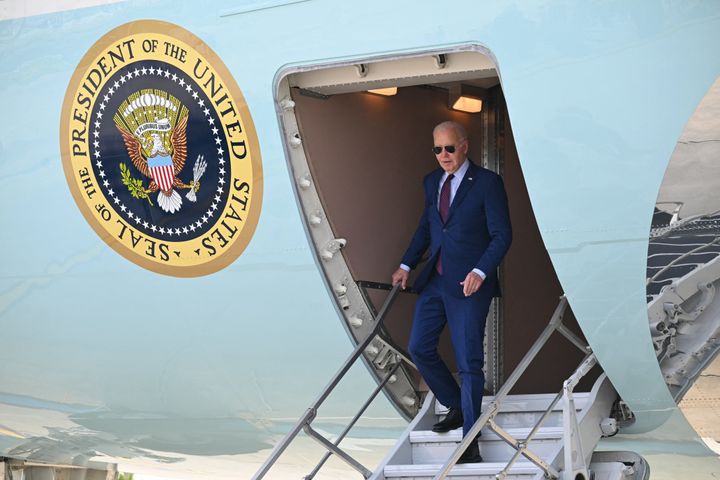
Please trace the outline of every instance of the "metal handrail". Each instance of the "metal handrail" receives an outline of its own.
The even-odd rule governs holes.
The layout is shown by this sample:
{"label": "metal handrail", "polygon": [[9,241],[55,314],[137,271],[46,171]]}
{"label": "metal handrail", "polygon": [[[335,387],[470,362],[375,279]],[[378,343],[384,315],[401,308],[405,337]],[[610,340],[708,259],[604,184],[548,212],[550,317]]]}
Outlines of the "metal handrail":
{"label": "metal handrail", "polygon": [[[583,375],[588,372],[584,370],[588,357],[592,356],[589,347],[584,345],[579,338],[562,324],[563,315],[567,305],[566,296],[562,295],[549,323],[512,373],[485,411],[477,420],[435,477],[434,480],[444,480],[465,451],[476,438],[486,424],[507,443],[519,452],[509,460],[513,463],[522,455],[539,467],[551,478],[558,478],[559,474],[554,468],[533,452],[527,449],[527,443],[540,427],[554,407],[563,395],[564,391],[558,394],[525,441],[519,442],[495,423],[494,418],[499,411],[500,406],[512,389],[550,337],[555,331],[559,332],[587,355],[571,378],[576,378],[578,372],[582,369]],[[510,463],[503,472],[509,469]]]}
{"label": "metal handrail", "polygon": [[[300,418],[294,427],[286,435],[281,442],[276,445],[271,454],[252,478],[252,480],[260,480],[264,477],[301,430],[305,432],[331,452],[367,478],[370,472],[351,457],[337,447],[342,438],[338,439],[335,444],[331,443],[310,427],[310,423],[315,419],[319,407],[328,397],[341,380],[380,332],[384,318],[392,305],[400,289],[400,284],[396,284],[391,290],[375,319],[375,325],[363,342],[359,343],[317,398]],[[378,393],[373,392],[370,400],[364,405],[360,415]],[[359,415],[353,419],[352,425],[359,419]],[[387,375],[383,383],[384,385],[391,375]],[[402,356],[399,357],[398,366],[402,361]],[[375,391],[380,392],[381,387]],[[313,470],[312,476],[317,472]],[[343,432],[343,438],[347,432]]]}
{"label": "metal handrail", "polygon": [[[372,402],[381,391],[399,368],[402,362],[398,361],[389,371],[381,383],[377,386],[373,392],[353,418],[342,433],[338,437],[334,443],[334,447],[338,447],[341,442],[353,427]],[[304,480],[312,480],[333,453],[328,450],[315,467],[309,474],[304,477]]]}

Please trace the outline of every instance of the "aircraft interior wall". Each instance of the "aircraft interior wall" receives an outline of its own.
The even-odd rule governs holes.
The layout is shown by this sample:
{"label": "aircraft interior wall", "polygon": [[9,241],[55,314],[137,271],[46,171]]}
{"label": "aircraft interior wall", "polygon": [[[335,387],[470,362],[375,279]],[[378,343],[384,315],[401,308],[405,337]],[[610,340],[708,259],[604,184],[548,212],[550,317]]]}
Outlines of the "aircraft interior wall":
{"label": "aircraft interior wall", "polygon": [[[493,108],[497,135],[488,143],[480,116],[451,110],[447,106],[447,89],[426,86],[411,86],[398,89],[397,95],[388,97],[362,92],[337,94],[324,97],[307,95],[294,88],[291,93],[308,163],[327,218],[335,235],[348,240],[342,251],[355,281],[362,280],[388,283],[416,227],[423,205],[422,177],[437,166],[432,148],[432,127],[443,120],[454,120],[464,125],[468,131],[470,144],[469,157],[479,163],[484,154],[498,155],[508,195],[513,229],[513,243],[502,267],[503,296],[501,309],[499,370],[501,379],[508,376],[550,320],[562,290],[539,233],[523,178],[500,86],[490,89],[491,97],[487,108]],[[514,389],[514,393],[546,393],[560,390],[563,382],[578,365],[583,355],[559,334],[555,334]],[[407,348],[415,294],[401,294],[385,321],[387,331],[399,346]],[[443,335],[440,350],[451,369],[455,367],[447,330]],[[370,290],[369,295],[377,310],[387,292]],[[564,323],[583,336],[568,306]],[[597,375],[588,375],[578,390],[589,390]]]}

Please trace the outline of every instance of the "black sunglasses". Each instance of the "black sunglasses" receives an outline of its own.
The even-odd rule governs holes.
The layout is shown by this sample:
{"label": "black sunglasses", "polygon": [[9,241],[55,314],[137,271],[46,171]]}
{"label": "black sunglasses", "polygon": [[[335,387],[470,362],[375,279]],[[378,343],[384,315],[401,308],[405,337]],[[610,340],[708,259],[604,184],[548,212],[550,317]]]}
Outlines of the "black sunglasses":
{"label": "black sunglasses", "polygon": [[447,153],[451,154],[455,153],[456,149],[456,145],[445,145],[444,147],[442,146],[436,146],[432,147],[432,150],[434,154],[438,155],[442,152],[444,148]]}

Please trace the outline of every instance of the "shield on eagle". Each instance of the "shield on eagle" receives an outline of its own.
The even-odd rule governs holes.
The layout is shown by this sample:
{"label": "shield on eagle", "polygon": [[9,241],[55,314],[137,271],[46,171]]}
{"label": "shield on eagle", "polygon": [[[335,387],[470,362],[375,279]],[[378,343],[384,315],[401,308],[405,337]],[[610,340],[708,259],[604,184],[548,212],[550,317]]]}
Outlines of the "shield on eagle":
{"label": "shield on eagle", "polygon": [[159,155],[148,159],[148,164],[150,172],[152,178],[160,188],[161,191],[170,191],[173,185],[175,175],[173,162],[171,156]]}

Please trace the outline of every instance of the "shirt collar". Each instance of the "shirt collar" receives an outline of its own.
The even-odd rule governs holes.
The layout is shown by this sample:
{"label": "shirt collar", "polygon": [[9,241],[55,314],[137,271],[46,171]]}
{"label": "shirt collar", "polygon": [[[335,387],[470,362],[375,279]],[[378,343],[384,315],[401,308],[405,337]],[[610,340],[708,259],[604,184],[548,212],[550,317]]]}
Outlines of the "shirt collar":
{"label": "shirt collar", "polygon": [[[463,180],[464,176],[467,171],[469,167],[469,160],[466,158],[462,165],[458,169],[454,174],[454,179],[458,179],[460,182]],[[444,172],[440,182],[441,186],[445,181],[449,175],[447,172]]]}

